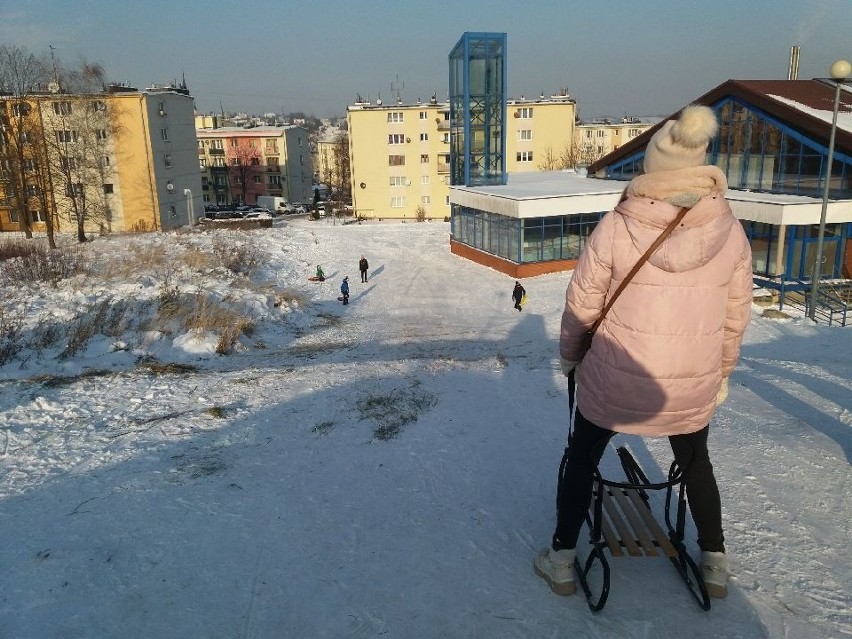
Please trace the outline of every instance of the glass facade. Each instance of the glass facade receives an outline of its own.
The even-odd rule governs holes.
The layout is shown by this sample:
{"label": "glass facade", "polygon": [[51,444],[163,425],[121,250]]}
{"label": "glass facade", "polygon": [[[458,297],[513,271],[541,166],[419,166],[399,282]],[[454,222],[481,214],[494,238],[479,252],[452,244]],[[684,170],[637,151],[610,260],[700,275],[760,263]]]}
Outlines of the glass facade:
{"label": "glass facade", "polygon": [[459,206],[453,205],[451,221],[453,239],[475,248],[499,256],[515,263],[525,263],[578,258],[590,234],[605,212],[577,215],[554,216],[518,219]]}
{"label": "glass facade", "polygon": [[[752,246],[753,268],[755,275],[770,277],[784,275],[787,279],[802,280],[808,279],[813,275],[818,239],[819,224],[786,227],[782,269],[781,273],[776,272],[775,256],[779,239],[780,226],[758,222],[742,221],[743,226]],[[824,263],[821,271],[824,276],[831,278],[843,276],[843,257],[846,253],[848,244],[852,241],[852,222],[842,224],[827,224],[825,228],[823,248]]]}
{"label": "glass facade", "polygon": [[450,115],[450,168],[451,184],[472,186],[506,184],[505,153],[506,144],[504,120],[506,109],[505,91],[507,74],[505,62],[506,48],[506,33],[471,33],[464,34],[449,55]]}
{"label": "glass facade", "polygon": [[[828,147],[810,139],[784,123],[757,109],[734,99],[728,99],[713,107],[719,116],[720,130],[710,147],[708,161],[723,169],[731,188],[774,193],[800,195],[821,198],[825,185]],[[834,199],[852,199],[852,158],[835,150],[829,187],[829,198]],[[609,179],[630,180],[641,172],[644,150],[607,167],[606,172]]]}

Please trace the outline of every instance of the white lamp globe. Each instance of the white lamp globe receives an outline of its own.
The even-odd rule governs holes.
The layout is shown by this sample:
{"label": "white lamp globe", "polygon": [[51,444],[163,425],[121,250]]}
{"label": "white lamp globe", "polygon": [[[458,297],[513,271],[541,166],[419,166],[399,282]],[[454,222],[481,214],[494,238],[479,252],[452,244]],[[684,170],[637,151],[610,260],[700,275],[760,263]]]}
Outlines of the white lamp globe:
{"label": "white lamp globe", "polygon": [[830,69],[830,74],[833,79],[838,80],[843,80],[852,74],[852,64],[846,60],[837,60],[832,65]]}

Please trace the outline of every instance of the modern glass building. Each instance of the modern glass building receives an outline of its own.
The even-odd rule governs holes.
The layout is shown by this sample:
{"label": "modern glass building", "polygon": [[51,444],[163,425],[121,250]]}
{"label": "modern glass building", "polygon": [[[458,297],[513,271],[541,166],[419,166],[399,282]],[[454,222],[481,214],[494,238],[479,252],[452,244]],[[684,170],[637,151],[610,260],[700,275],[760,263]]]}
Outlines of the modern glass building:
{"label": "modern glass building", "polygon": [[[785,281],[805,280],[813,273],[823,188],[828,179],[829,193],[825,228],[823,277],[852,279],[852,131],[842,125],[837,130],[831,176],[826,173],[834,84],[817,80],[800,81],[728,81],[694,101],[711,107],[718,113],[721,127],[708,152],[708,161],[721,167],[729,181],[728,201],[752,242],[755,275]],[[475,188],[451,187],[453,251],[518,277],[571,268],[599,218],[617,203],[625,183],[641,172],[645,146],[662,122],[589,167],[587,178],[571,174],[541,174],[537,184],[526,184],[520,176],[510,175],[507,185]],[[848,98],[840,108],[844,114],[852,111]]]}
{"label": "modern glass building", "polygon": [[[772,201],[784,196],[800,197],[802,202],[821,201],[826,183],[834,215],[828,216],[825,231],[823,276],[833,278],[852,278],[852,201],[852,151],[849,142],[852,133],[840,126],[837,132],[831,174],[827,175],[828,143],[833,87],[826,82],[812,81],[729,81],[696,101],[712,107],[719,117],[720,129],[709,150],[708,162],[717,165],[725,172],[730,189],[764,195]],[[777,214],[753,219],[739,216],[752,243],[754,274],[800,281],[813,274],[820,215],[786,221]],[[637,148],[618,157],[615,153],[599,162],[598,173],[609,179],[629,180],[641,171],[644,148]]]}
{"label": "modern glass building", "polygon": [[467,33],[462,36],[449,55],[450,113],[450,168],[451,184],[461,184],[469,186],[506,184],[506,136],[505,127],[507,71],[505,61],[507,37],[505,33]]}

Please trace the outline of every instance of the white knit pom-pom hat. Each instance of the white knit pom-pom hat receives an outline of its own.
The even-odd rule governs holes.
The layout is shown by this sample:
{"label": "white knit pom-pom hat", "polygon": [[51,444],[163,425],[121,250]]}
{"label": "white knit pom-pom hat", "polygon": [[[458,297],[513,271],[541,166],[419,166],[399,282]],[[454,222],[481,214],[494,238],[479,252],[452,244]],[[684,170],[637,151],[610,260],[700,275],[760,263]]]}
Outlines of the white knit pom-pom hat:
{"label": "white knit pom-pom hat", "polygon": [[646,148],[643,164],[645,173],[670,170],[704,165],[708,143],[717,132],[719,127],[715,112],[707,106],[691,105],[683,109],[678,119],[669,120],[653,135]]}

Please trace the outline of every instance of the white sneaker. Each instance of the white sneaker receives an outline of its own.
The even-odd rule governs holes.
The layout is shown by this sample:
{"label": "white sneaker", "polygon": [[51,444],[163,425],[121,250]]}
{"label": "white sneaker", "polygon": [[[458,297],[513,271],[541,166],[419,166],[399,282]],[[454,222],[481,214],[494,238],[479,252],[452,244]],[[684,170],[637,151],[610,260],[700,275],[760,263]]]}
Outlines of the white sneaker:
{"label": "white sneaker", "polygon": [[724,552],[715,552],[703,551],[702,555],[701,570],[709,596],[716,598],[724,598],[727,594],[727,583],[729,575],[729,563],[728,558]]}
{"label": "white sneaker", "polygon": [[535,573],[546,580],[555,594],[564,596],[574,594],[576,590],[573,562],[575,557],[575,549],[555,551],[551,549],[544,549],[537,554],[534,561]]}

